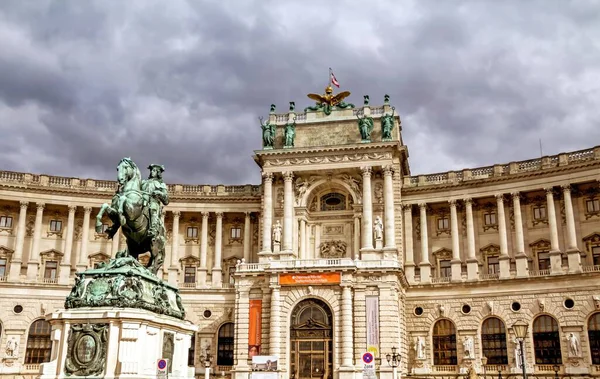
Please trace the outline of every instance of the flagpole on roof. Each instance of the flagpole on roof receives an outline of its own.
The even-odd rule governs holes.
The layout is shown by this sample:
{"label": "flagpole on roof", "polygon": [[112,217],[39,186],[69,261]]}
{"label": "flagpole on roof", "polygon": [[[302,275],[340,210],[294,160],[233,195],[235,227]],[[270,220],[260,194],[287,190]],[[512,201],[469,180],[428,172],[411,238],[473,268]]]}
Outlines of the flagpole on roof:
{"label": "flagpole on roof", "polygon": [[332,70],[330,66],[329,70],[328,79],[328,85],[326,86],[330,86],[332,81]]}

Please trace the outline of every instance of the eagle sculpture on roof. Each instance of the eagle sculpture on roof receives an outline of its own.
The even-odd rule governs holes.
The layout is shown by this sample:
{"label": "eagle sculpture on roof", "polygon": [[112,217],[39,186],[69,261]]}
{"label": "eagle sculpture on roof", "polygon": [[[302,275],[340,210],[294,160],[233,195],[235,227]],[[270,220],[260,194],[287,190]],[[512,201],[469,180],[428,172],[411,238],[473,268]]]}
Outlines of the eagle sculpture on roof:
{"label": "eagle sculpture on roof", "polygon": [[334,95],[332,86],[328,85],[325,89],[325,95],[313,94],[306,95],[311,99],[316,101],[316,105],[305,108],[305,111],[323,111],[327,115],[331,114],[331,111],[335,108],[343,109],[350,108],[354,108],[354,105],[350,103],[345,103],[343,100],[348,97],[351,93],[348,91],[344,91]]}

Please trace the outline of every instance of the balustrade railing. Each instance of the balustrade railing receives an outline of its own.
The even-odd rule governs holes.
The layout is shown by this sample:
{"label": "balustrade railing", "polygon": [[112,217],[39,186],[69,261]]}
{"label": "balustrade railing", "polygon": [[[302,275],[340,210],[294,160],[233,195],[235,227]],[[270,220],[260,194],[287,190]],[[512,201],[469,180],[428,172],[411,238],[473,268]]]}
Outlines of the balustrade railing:
{"label": "balustrade railing", "polygon": [[600,265],[585,265],[587,266],[582,266],[582,271],[585,272],[599,272],[600,270]]}
{"label": "balustrade railing", "polygon": [[530,276],[533,277],[547,276],[550,275],[550,271],[549,269],[546,269],[542,270],[530,270]]}
{"label": "balustrade railing", "polygon": [[455,372],[457,371],[457,366],[453,365],[436,365],[432,366],[434,372],[454,373]]}

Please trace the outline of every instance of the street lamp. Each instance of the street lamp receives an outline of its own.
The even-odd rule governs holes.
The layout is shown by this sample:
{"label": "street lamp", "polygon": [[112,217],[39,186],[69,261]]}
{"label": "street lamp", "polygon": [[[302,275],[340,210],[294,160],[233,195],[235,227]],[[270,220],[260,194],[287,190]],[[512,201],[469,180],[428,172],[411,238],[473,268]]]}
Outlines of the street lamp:
{"label": "street lamp", "polygon": [[397,379],[397,368],[400,362],[400,354],[396,353],[397,350],[396,347],[392,347],[392,354],[387,354],[386,357],[388,363],[393,369],[393,378],[391,379]]}
{"label": "street lamp", "polygon": [[553,367],[553,369],[555,373],[555,379],[558,379],[559,378],[558,373],[559,369],[560,371],[560,366],[556,364],[554,364]]}
{"label": "street lamp", "polygon": [[520,347],[521,363],[523,375],[523,379],[527,379],[524,355],[524,340],[527,335],[528,324],[521,320],[517,321],[512,327]]}
{"label": "street lamp", "polygon": [[488,360],[489,359],[485,356],[484,355],[481,359],[481,361],[483,368],[484,375],[484,379],[486,379],[486,367]]}
{"label": "street lamp", "polygon": [[210,377],[210,368],[212,361],[212,356],[210,352],[210,346],[207,346],[206,349],[205,354],[200,355],[200,359],[204,361],[205,369],[205,379],[209,379]]}

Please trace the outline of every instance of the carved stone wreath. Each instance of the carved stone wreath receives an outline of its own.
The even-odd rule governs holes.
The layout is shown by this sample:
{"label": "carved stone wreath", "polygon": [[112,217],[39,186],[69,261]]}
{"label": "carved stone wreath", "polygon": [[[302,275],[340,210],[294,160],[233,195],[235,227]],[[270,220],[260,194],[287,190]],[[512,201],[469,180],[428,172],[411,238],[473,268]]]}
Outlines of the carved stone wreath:
{"label": "carved stone wreath", "polygon": [[76,375],[77,376],[96,376],[101,375],[104,370],[106,359],[107,346],[108,324],[72,324],[68,338],[67,357],[65,367],[66,376]]}
{"label": "carved stone wreath", "polygon": [[326,241],[321,243],[320,248],[320,253],[321,257],[328,258],[339,258],[344,257],[346,253],[347,245],[344,241],[338,240],[334,240],[332,241]]}

